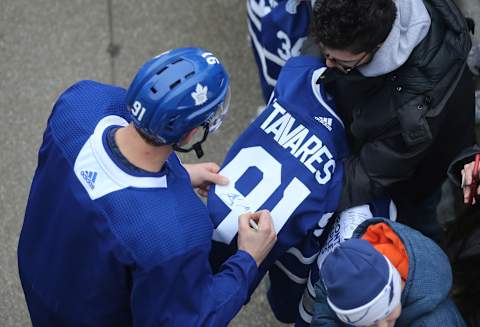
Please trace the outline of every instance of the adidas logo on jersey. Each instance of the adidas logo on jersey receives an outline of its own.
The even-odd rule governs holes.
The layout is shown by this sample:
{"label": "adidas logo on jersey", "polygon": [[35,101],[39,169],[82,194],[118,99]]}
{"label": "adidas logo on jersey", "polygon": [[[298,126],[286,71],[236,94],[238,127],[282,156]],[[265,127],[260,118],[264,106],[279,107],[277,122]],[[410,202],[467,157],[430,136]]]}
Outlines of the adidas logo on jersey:
{"label": "adidas logo on jersey", "polygon": [[322,117],[314,117],[315,120],[319,122],[330,131],[332,130],[332,118]]}
{"label": "adidas logo on jersey", "polygon": [[97,175],[97,172],[91,171],[81,171],[81,175],[84,179],[89,187],[93,190],[95,187],[95,183]]}

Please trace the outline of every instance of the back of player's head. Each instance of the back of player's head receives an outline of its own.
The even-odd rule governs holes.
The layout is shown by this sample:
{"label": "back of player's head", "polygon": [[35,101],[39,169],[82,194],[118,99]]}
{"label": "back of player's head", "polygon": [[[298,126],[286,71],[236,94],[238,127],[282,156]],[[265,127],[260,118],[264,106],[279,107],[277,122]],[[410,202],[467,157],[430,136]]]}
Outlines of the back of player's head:
{"label": "back of player's head", "polygon": [[317,0],[313,9],[313,17],[311,29],[312,35],[316,42],[321,44],[326,47],[338,50],[345,50],[355,53],[367,52],[371,51],[386,39],[392,28],[396,17],[396,13],[397,9],[393,0]]}
{"label": "back of player's head", "polygon": [[[134,124],[141,134],[155,144],[161,145],[168,144],[175,147],[185,134],[197,127],[204,127],[204,136],[197,146],[201,152],[200,143],[204,141],[208,132],[212,132],[218,128],[228,109],[229,101],[229,78],[223,66],[213,54],[201,48],[179,48],[161,54],[149,60],[140,68],[128,89],[126,101]],[[183,150],[198,149],[193,148]]]}

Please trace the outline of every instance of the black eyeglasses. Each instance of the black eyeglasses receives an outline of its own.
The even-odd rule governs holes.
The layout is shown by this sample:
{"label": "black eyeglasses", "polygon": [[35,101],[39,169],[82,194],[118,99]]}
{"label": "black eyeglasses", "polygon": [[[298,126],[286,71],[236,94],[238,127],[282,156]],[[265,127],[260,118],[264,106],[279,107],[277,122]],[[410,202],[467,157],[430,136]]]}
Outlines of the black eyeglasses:
{"label": "black eyeglasses", "polygon": [[331,61],[335,64],[335,67],[345,74],[348,74],[353,70],[358,67],[361,63],[367,56],[372,55],[372,57],[375,53],[380,47],[378,46],[371,51],[367,52],[352,65],[347,65],[343,64],[337,59],[333,57],[328,53],[326,51],[325,47],[324,47],[320,45],[320,49],[325,58]]}

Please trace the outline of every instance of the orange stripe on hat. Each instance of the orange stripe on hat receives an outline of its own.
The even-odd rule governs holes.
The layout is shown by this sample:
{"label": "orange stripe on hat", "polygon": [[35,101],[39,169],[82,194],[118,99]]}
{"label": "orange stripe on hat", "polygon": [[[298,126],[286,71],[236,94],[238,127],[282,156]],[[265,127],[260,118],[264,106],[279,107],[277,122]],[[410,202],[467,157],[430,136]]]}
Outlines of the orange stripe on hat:
{"label": "orange stripe on hat", "polygon": [[395,268],[398,270],[403,281],[406,281],[408,274],[408,256],[403,243],[395,232],[391,228],[391,227],[384,223],[377,223],[379,224],[370,225],[362,237],[362,239],[366,240],[374,246],[374,248],[388,258]]}

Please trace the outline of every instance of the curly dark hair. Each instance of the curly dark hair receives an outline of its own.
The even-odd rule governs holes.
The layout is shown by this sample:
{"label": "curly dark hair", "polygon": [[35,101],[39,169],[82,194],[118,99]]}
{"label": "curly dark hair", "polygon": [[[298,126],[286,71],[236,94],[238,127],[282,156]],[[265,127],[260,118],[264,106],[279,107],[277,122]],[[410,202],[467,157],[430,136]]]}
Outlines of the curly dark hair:
{"label": "curly dark hair", "polygon": [[385,40],[392,28],[396,15],[396,7],[393,0],[317,0],[313,9],[313,19],[311,27],[311,34],[316,43],[320,43],[329,48],[340,50],[346,50],[356,54],[366,51],[371,51],[379,44]]}

